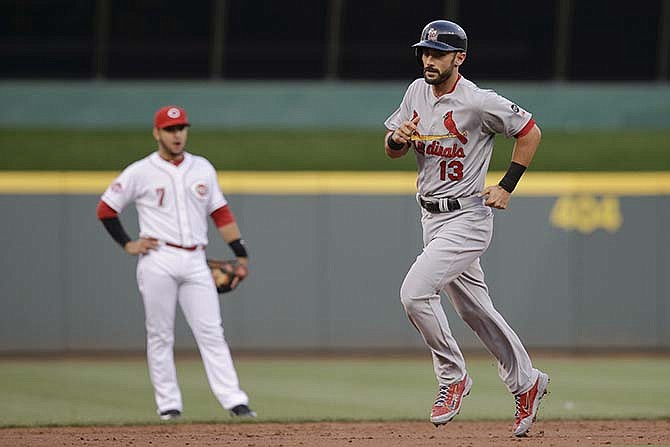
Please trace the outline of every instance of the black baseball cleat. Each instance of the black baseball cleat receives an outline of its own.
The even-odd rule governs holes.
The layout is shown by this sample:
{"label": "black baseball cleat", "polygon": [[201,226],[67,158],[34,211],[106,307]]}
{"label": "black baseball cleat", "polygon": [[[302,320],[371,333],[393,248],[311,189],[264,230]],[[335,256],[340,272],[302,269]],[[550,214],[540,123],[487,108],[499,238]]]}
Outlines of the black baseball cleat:
{"label": "black baseball cleat", "polygon": [[172,410],[167,410],[159,413],[159,416],[161,420],[166,421],[173,420],[177,419],[181,417],[181,411],[174,409],[170,409]]}
{"label": "black baseball cleat", "polygon": [[230,409],[231,416],[235,417],[244,418],[253,418],[257,417],[257,413],[250,409],[248,405],[244,404],[240,404]]}

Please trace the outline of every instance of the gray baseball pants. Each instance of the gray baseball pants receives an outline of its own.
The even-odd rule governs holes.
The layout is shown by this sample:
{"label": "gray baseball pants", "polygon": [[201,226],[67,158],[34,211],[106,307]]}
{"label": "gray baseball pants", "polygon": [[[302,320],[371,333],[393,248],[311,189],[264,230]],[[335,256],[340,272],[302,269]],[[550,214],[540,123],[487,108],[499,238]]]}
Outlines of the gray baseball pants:
{"label": "gray baseball pants", "polygon": [[510,392],[514,394],[525,392],[533,386],[538,374],[533,368],[530,358],[517,335],[494,307],[484,280],[484,275],[479,259],[488,247],[491,240],[493,229],[493,212],[487,207],[482,205],[450,213],[432,214],[422,209],[422,219],[424,248],[407,273],[400,291],[401,300],[410,321],[417,329],[431,351],[435,371],[439,384],[444,385],[460,381],[466,373],[465,361],[458,345],[453,337],[443,308],[440,301],[440,291],[445,291],[459,316],[469,325],[491,354],[497,359],[499,375]]}

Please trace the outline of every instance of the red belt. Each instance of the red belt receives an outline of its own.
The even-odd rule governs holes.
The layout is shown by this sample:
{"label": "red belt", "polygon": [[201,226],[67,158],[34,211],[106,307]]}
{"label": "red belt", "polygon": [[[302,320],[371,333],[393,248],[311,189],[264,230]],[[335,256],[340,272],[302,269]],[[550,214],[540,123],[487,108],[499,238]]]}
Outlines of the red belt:
{"label": "red belt", "polygon": [[189,251],[194,251],[201,247],[198,245],[192,246],[188,246],[188,247],[175,244],[169,242],[165,242],[165,245]]}

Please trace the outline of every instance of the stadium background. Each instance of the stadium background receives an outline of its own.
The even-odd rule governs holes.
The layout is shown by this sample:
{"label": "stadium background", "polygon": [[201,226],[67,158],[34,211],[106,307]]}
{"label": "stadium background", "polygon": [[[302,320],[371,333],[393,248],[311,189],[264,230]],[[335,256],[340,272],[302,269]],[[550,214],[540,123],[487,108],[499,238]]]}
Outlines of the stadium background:
{"label": "stadium background", "polygon": [[[406,85],[419,74],[410,47],[424,23],[441,16],[463,23],[471,40],[464,75],[485,87],[492,87],[534,112],[545,136],[532,171],[526,176],[509,212],[498,214],[495,241],[483,261],[497,305],[533,351],[567,353],[641,351],[654,357],[617,360],[622,380],[636,374],[647,394],[624,395],[613,409],[606,390],[595,385],[599,371],[610,368],[605,360],[539,357],[565,381],[578,374],[584,386],[564,389],[564,398],[546,410],[549,417],[669,417],[670,392],[652,388],[670,369],[666,354],[670,346],[669,241],[666,231],[670,218],[670,144],[670,1],[644,0],[624,12],[617,2],[596,1],[500,2],[426,1],[413,9],[399,1],[264,1],[220,0],[184,3],[173,1],[3,1],[0,24],[0,203],[6,212],[1,225],[2,265],[0,336],[2,398],[21,409],[1,417],[1,425],[20,425],[150,421],[150,390],[140,358],[135,366],[138,398],[131,411],[119,411],[120,399],[97,413],[67,397],[79,393],[59,382],[88,370],[66,356],[143,351],[142,310],[134,281],[134,265],[106,236],[94,216],[95,202],[116,171],[153,149],[149,133],[152,111],[167,102],[185,105],[195,125],[188,146],[212,159],[254,254],[254,274],[238,293],[222,302],[227,336],[234,351],[261,354],[240,359],[240,371],[265,413],[279,419],[287,415],[281,405],[291,400],[295,418],[370,418],[370,408],[356,401],[358,411],[350,411],[354,396],[374,389],[380,363],[403,378],[412,373],[431,383],[428,356],[394,361],[398,352],[424,354],[420,339],[406,321],[396,296],[401,277],[418,250],[420,238],[412,192],[413,160],[386,161],[381,150],[382,121],[398,103]],[[343,380],[339,404],[322,414],[294,395],[318,390],[309,377],[325,377],[334,365],[313,360],[267,362],[288,377],[303,372],[292,396],[268,393],[261,370],[268,368],[264,354],[374,354],[373,360],[348,362],[345,367],[368,386],[357,388]],[[43,400],[27,400],[20,377],[40,378],[45,364],[62,372],[49,377],[69,410],[54,419]],[[430,393],[417,384],[406,408],[376,417],[419,419]],[[471,353],[482,347],[445,302],[455,335]],[[188,387],[206,396],[206,385],[197,361],[184,356]],[[504,395],[496,405],[482,399],[469,418],[504,418]],[[512,143],[500,138],[492,165],[491,181],[507,166]],[[210,398],[193,406],[193,420],[218,419]],[[193,353],[194,344],[180,316],[177,335],[179,352]],[[107,375],[84,392],[115,394]],[[112,358],[95,369],[117,374],[126,367]],[[489,360],[475,359],[473,369],[495,376]],[[49,361],[13,361],[13,356],[46,355]],[[136,231],[132,209],[123,217],[130,231]],[[223,244],[213,239],[211,252],[227,253]],[[640,399],[634,410],[621,402]]]}
{"label": "stadium background", "polygon": [[554,0],[541,3],[523,0],[511,3],[428,0],[411,9],[401,0],[371,0],[360,2],[345,0],[250,2],[239,0],[213,0],[188,3],[165,1],[97,0],[93,1],[3,0],[2,30],[2,78],[117,79],[269,79],[407,80],[417,75],[413,65],[407,64],[408,44],[417,40],[417,28],[436,17],[448,17],[467,24],[471,57],[468,61],[468,76],[476,80],[668,81],[668,9],[664,0],[640,0],[632,11],[621,11],[621,3],[598,0],[586,2]]}

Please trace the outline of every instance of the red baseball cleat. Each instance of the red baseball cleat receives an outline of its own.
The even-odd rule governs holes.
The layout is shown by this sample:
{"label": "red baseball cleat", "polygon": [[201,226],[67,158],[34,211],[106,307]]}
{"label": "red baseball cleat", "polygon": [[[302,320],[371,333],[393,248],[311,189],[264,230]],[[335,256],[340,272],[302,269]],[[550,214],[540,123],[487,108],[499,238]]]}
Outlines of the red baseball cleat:
{"label": "red baseball cleat", "polygon": [[445,424],[453,419],[460,411],[462,399],[469,394],[472,384],[470,377],[466,374],[462,380],[449,385],[440,385],[438,395],[431,412],[430,420],[436,427],[440,425]]}
{"label": "red baseball cleat", "polygon": [[515,420],[513,427],[513,434],[518,437],[526,436],[533,422],[535,421],[540,401],[547,392],[549,380],[549,376],[539,370],[538,378],[533,387],[526,392],[515,396],[516,405]]}

